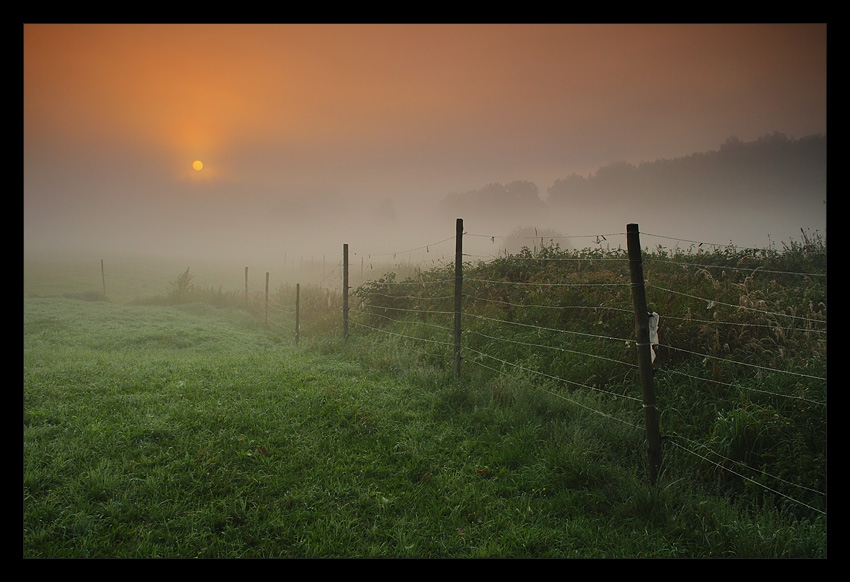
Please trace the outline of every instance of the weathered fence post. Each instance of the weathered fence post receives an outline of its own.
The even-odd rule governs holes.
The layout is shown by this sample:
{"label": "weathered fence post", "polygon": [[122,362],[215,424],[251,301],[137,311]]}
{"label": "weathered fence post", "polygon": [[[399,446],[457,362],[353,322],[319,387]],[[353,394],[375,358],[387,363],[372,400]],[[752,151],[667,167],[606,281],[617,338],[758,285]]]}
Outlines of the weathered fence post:
{"label": "weathered fence post", "polygon": [[631,291],[634,307],[639,369],[643,401],[648,458],[651,484],[655,484],[661,465],[661,442],[653,374],[650,339],[649,314],[647,309],[644,278],[638,224],[627,224],[627,242],[631,282]]}
{"label": "weathered fence post", "polygon": [[101,259],[102,282],[103,288],[103,293],[105,299],[106,297],[106,289],[105,278],[104,261],[105,260]]}
{"label": "weathered fence post", "polygon": [[462,248],[463,226],[463,219],[459,218],[456,221],[456,242],[455,265],[455,283],[454,306],[454,351],[456,371],[456,376],[460,377],[461,371],[461,341],[462,329],[461,324],[462,294],[463,275],[462,268]]}
{"label": "weathered fence post", "polygon": [[347,243],[343,245],[343,339],[347,342],[349,334],[349,309],[348,300],[349,278],[349,256],[348,245]]}
{"label": "weathered fence post", "polygon": [[295,316],[295,344],[298,345],[300,338],[300,283],[296,283],[296,293]]}

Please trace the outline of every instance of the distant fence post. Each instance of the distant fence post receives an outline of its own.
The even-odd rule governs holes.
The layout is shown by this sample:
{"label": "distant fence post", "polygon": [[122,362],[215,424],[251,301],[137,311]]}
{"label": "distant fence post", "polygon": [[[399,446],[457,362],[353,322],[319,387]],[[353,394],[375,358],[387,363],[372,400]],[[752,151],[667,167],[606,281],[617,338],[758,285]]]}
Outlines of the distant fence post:
{"label": "distant fence post", "polygon": [[349,277],[349,256],[348,245],[347,243],[343,245],[343,339],[347,342],[349,334],[349,310],[348,299]]}
{"label": "distant fence post", "polygon": [[460,377],[461,371],[461,341],[462,329],[461,325],[462,291],[463,278],[462,265],[462,251],[463,219],[459,217],[456,221],[456,242],[455,265],[455,283],[454,306],[454,351],[456,372],[456,376]]}
{"label": "distant fence post", "polygon": [[105,260],[101,259],[102,282],[103,288],[103,293],[105,299],[106,297],[106,289],[105,278],[104,261]]}
{"label": "distant fence post", "polygon": [[638,224],[627,224],[627,242],[631,283],[631,288],[635,317],[639,369],[642,392],[650,476],[651,483],[655,484],[661,465],[661,443],[653,373],[650,340],[649,315],[646,302],[645,287]]}
{"label": "distant fence post", "polygon": [[265,327],[268,328],[269,299],[269,272],[266,273],[265,288]]}
{"label": "distant fence post", "polygon": [[246,310],[247,310],[249,306],[248,293],[248,268],[246,265],[245,270],[245,293],[244,291],[245,299],[245,306]]}
{"label": "distant fence post", "polygon": [[300,338],[300,282],[296,286],[296,295],[295,318],[295,344],[298,345]]}

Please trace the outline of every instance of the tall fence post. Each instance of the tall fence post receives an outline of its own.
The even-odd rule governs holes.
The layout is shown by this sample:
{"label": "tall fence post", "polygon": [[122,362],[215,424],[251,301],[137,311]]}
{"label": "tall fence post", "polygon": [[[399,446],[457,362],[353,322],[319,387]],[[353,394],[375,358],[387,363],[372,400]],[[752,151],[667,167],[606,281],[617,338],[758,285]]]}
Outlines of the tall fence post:
{"label": "tall fence post", "polygon": [[248,268],[246,265],[245,270],[245,293],[244,291],[245,299],[245,306],[246,310],[247,310],[249,306],[248,289]]}
{"label": "tall fence post", "polygon": [[631,288],[635,317],[639,369],[643,401],[648,458],[651,484],[655,484],[661,465],[661,442],[653,374],[653,367],[651,353],[649,315],[647,307],[638,224],[627,224],[627,242],[631,283]]}
{"label": "tall fence post", "polygon": [[347,342],[349,334],[349,309],[348,300],[349,278],[349,256],[348,245],[347,243],[343,245],[343,339]]}
{"label": "tall fence post", "polygon": [[455,283],[454,306],[454,351],[456,371],[456,376],[460,377],[461,371],[461,336],[462,332],[461,321],[462,297],[463,271],[462,273],[462,248],[463,226],[463,219],[458,218],[456,222],[456,242],[455,265]]}
{"label": "tall fence post", "polygon": [[101,267],[102,277],[103,293],[105,299],[106,297],[106,289],[105,278],[104,261],[105,260],[101,259]]}
{"label": "tall fence post", "polygon": [[296,283],[296,294],[295,317],[295,344],[298,345],[300,338],[300,283]]}

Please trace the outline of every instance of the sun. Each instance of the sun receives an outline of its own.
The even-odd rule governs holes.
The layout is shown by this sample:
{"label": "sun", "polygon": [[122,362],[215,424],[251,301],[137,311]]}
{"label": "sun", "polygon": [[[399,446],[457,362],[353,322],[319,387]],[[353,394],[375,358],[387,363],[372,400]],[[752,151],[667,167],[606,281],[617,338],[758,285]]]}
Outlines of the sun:
{"label": "sun", "polygon": [[192,167],[197,171],[198,171],[202,170],[204,166],[202,162],[199,160],[197,160],[193,162]]}

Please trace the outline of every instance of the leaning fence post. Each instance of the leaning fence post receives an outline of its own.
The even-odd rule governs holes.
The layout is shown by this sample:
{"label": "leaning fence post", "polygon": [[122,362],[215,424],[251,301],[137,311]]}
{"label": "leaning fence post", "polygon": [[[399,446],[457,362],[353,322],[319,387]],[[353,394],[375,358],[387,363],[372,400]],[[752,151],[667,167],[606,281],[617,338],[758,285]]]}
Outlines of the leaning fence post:
{"label": "leaning fence post", "polygon": [[347,342],[349,334],[349,309],[348,300],[349,278],[349,258],[348,245],[347,243],[343,245],[343,325],[343,339]]}
{"label": "leaning fence post", "polygon": [[461,369],[461,336],[462,332],[461,323],[462,293],[463,276],[462,267],[462,247],[463,225],[463,219],[459,218],[456,221],[456,243],[455,266],[455,283],[454,306],[454,349],[456,372],[456,376],[460,377]]}
{"label": "leaning fence post", "polygon": [[638,224],[627,224],[627,242],[631,282],[631,293],[634,307],[639,369],[643,401],[648,458],[651,484],[655,484],[661,465],[661,443],[654,383],[650,341],[649,315],[647,307]]}

